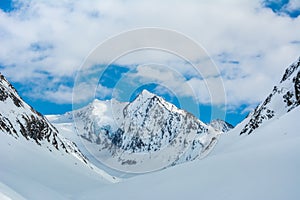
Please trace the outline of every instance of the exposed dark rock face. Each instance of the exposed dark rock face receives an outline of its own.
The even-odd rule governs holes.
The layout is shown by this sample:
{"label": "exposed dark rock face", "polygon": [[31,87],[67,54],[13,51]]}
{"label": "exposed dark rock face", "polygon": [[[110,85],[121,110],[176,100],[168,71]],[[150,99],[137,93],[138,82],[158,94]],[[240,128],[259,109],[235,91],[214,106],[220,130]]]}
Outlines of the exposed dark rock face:
{"label": "exposed dark rock face", "polygon": [[297,76],[295,78],[295,94],[298,105],[300,104],[300,70],[297,74]]}
{"label": "exposed dark rock face", "polygon": [[[3,75],[0,75],[0,102],[2,109],[0,115],[0,129],[18,137],[20,132],[26,139],[31,139],[35,140],[37,144],[40,144],[40,141],[46,139],[48,142],[56,141],[56,137],[58,132],[55,127],[50,124],[41,114],[36,111],[30,106],[24,102],[18,94],[14,87],[7,81]],[[4,114],[5,112],[10,114],[10,116],[5,116]],[[55,148],[58,148],[57,144]],[[54,142],[52,143],[58,143]]]}

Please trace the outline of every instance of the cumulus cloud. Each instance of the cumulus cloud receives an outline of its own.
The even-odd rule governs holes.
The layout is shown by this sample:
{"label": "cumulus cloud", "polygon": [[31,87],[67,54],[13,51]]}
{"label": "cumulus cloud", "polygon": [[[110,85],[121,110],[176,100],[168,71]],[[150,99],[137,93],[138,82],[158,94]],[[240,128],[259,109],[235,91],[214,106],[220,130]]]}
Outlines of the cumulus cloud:
{"label": "cumulus cloud", "polygon": [[103,84],[98,84],[96,91],[95,97],[99,99],[103,99],[111,97],[113,92],[113,88],[109,88],[105,86],[101,85]]}
{"label": "cumulus cloud", "polygon": [[50,89],[45,90],[47,91],[42,91],[42,88],[38,86],[33,87],[35,88],[30,88],[24,91],[24,95],[26,95],[26,96],[34,99],[38,99],[46,101],[55,102],[58,104],[68,104],[72,103],[72,94],[73,88],[65,85],[58,85],[60,86],[53,87]]}
{"label": "cumulus cloud", "polygon": [[193,96],[192,90],[191,89],[187,83],[185,77],[171,68],[167,66],[159,65],[141,65],[137,67],[136,71],[129,74],[128,75],[128,79],[123,80],[130,83],[135,86],[135,88],[140,86],[141,85],[149,83],[155,83],[162,86],[166,87],[179,97],[180,96]]}
{"label": "cumulus cloud", "polygon": [[[44,84],[50,81],[48,77],[55,77],[56,81],[62,81],[65,77],[74,78],[77,71],[87,55],[100,43],[113,36],[123,31],[143,27],[156,27],[172,29],[183,33],[205,48],[221,72],[226,91],[228,103],[232,105],[247,104],[253,104],[262,100],[281,76],[288,64],[299,56],[300,46],[296,41],[300,41],[300,17],[292,18],[275,14],[271,9],[262,6],[261,0],[241,1],[236,0],[224,1],[220,0],[204,1],[193,0],[185,1],[172,0],[162,1],[124,1],[120,0],[104,1],[62,1],[58,0],[48,1],[32,0],[34,1],[16,0],[20,7],[8,13],[0,10],[0,59],[1,71],[13,81],[25,84],[29,81],[38,83],[39,91],[51,101],[61,103],[70,102],[71,86],[64,87],[57,84]],[[201,97],[200,102],[207,102],[209,96],[204,81],[190,78],[190,83]],[[172,55],[165,60],[156,55],[148,58],[158,63],[167,64],[172,63]],[[178,61],[173,63],[174,68],[184,76],[195,73],[179,66]],[[133,57],[122,60],[125,62],[139,64],[144,61],[141,56]],[[291,0],[287,7],[291,10],[299,8],[298,0]],[[185,90],[179,92],[185,95]]]}

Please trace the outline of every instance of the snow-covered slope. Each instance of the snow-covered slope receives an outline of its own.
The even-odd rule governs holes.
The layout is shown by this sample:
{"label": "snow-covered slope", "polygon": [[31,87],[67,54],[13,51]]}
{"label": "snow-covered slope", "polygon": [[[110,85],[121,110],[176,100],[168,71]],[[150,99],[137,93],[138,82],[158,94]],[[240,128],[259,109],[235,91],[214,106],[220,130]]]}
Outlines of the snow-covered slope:
{"label": "snow-covered slope", "polygon": [[[103,101],[95,100],[90,104],[84,108],[67,113],[61,116],[48,116],[53,123],[68,123],[74,119],[77,132],[85,141],[85,145],[97,158],[105,157],[105,162],[120,170],[135,172],[144,172],[153,169],[157,169],[184,162],[206,155],[214,144],[216,144],[218,135],[222,133],[205,124],[191,114],[185,111],[180,109],[156,95],[144,90],[131,103],[123,102],[119,102],[113,99],[108,101]],[[152,166],[153,163],[147,163],[155,158],[156,165]],[[159,160],[160,154],[165,156]],[[162,149],[166,153],[161,153]]]}
{"label": "snow-covered slope", "polygon": [[112,183],[102,170],[93,169],[73,156],[54,149],[52,149],[52,152],[48,149],[38,145],[34,141],[29,141],[24,138],[20,138],[16,139],[6,134],[0,133],[0,192],[14,200],[23,198],[32,200],[49,199],[49,200],[56,199],[64,200],[67,199],[75,199],[84,191],[94,188],[94,189],[106,186]]}
{"label": "snow-covered slope", "polygon": [[142,199],[146,200],[159,199],[170,199],[174,200],[189,199],[203,199],[218,200],[222,199],[239,200],[251,200],[255,199],[262,200],[268,199],[277,200],[288,199],[295,200],[300,199],[300,190],[299,192],[300,178],[299,170],[300,164],[300,134],[299,136],[300,124],[295,122],[300,116],[300,108],[298,107],[290,112],[255,130],[252,135],[238,136],[243,126],[239,126],[226,134],[222,134],[218,143],[211,154],[204,159],[191,162],[151,174],[135,177],[119,184],[84,193],[82,197],[88,197],[88,199],[97,199],[97,195],[101,195],[102,199]]}
{"label": "snow-covered slope", "polygon": [[289,66],[286,70],[279,84],[273,88],[272,92],[268,96],[252,113],[250,113],[247,119],[247,123],[241,132],[241,134],[250,134],[254,130],[259,127],[263,124],[271,119],[279,117],[295,108],[300,105],[300,56],[297,61]]}
{"label": "snow-covered slope", "polygon": [[41,145],[47,148],[52,152],[52,147],[62,152],[71,153],[83,162],[87,163],[85,158],[78,149],[75,144],[65,139],[59,135],[57,130],[46,118],[36,111],[30,106],[24,102],[18,94],[14,87],[6,80],[4,76],[0,74],[0,132],[6,134],[10,135],[17,139],[24,137],[28,140],[34,140],[36,144]]}

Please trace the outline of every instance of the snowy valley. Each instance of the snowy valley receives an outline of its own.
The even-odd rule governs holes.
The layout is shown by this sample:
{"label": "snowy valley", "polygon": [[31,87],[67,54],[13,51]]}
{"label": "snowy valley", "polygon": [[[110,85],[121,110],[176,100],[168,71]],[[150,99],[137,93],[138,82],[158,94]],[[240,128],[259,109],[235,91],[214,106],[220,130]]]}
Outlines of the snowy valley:
{"label": "snowy valley", "polygon": [[[119,102],[113,99],[108,101],[95,100],[85,107],[60,115],[42,116],[21,99],[11,84],[1,75],[0,84],[0,199],[148,199],[198,199],[202,198],[213,199],[299,199],[300,176],[298,172],[300,165],[300,139],[299,108],[300,100],[300,58],[297,61],[288,67],[282,79],[265,100],[239,124],[234,128],[224,121],[216,120],[207,125],[184,110],[179,109],[162,98],[145,90],[131,102]],[[136,176],[133,172],[142,173]],[[107,160],[97,159],[103,157]],[[98,164],[103,162],[107,165]]]}

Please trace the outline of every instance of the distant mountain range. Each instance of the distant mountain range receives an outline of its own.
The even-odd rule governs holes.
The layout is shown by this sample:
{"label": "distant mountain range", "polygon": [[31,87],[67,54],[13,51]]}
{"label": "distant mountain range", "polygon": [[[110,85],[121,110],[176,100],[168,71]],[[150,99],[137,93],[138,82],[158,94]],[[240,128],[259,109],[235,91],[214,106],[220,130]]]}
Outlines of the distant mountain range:
{"label": "distant mountain range", "polygon": [[[172,149],[161,159],[168,160],[164,167],[193,160],[207,154],[216,143],[220,134],[227,132],[234,128],[232,125],[222,120],[214,120],[209,124],[205,124],[191,114],[166,101],[162,98],[144,89],[132,102],[119,102],[113,99],[105,101],[95,100],[86,107],[51,118],[54,123],[75,123],[76,131],[85,142],[92,145],[96,155],[114,158],[113,165],[125,166],[123,170],[128,170],[128,166],[140,165],[143,169],[146,160],[151,160],[151,155],[166,149]],[[82,161],[87,164],[87,160],[74,143],[61,136],[56,128],[43,116],[23,101],[14,88],[1,74],[0,76],[0,126],[0,130],[16,138],[23,137],[47,148],[52,151],[53,147],[57,150],[76,155]],[[249,134],[272,118],[279,117],[297,107],[300,103],[300,58],[287,68],[279,84],[275,86],[270,94],[244,121],[244,126],[240,134]],[[124,155],[131,155],[143,153],[143,159],[130,157]]]}
{"label": "distant mountain range", "polygon": [[[180,163],[193,160],[200,156],[201,157],[207,154],[216,143],[220,134],[229,130],[234,127],[221,120],[214,121],[211,125],[206,125],[190,113],[180,109],[156,95],[144,90],[131,102],[119,102],[113,99],[108,101],[95,100],[86,107],[56,117],[53,122],[75,122],[77,134],[87,142],[93,146],[95,155],[109,157],[113,158],[113,165],[119,165],[119,169],[129,171],[128,167],[139,166],[132,171],[137,171],[144,172],[146,166],[152,167],[146,170],[159,169]],[[53,125],[43,116],[22,100],[13,86],[1,74],[0,79],[0,104],[2,104],[0,110],[0,130],[16,138],[23,137],[53,151],[53,147],[57,150],[69,154],[73,154],[85,163],[88,163],[87,159],[77,147],[75,143],[70,141],[63,137]],[[151,166],[146,161],[151,161],[156,156],[156,163],[161,163],[157,166]],[[161,153],[162,150],[167,151],[167,153]],[[137,154],[137,157],[131,157]],[[160,159],[159,155],[163,155]],[[141,152],[143,155],[141,159]]]}

